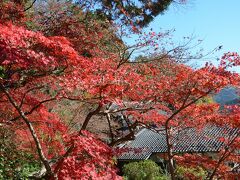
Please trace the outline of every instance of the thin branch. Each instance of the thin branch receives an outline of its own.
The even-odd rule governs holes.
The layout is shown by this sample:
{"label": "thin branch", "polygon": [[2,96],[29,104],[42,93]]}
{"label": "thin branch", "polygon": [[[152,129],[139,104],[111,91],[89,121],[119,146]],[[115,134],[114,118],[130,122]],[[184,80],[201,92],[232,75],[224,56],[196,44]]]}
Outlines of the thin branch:
{"label": "thin branch", "polygon": [[[33,114],[32,113],[43,104],[47,102],[49,102],[57,99],[56,98],[56,97],[48,99],[47,99],[38,103],[38,104],[33,107],[30,111],[24,112],[25,117],[27,115]],[[21,115],[19,116],[18,116],[10,120],[11,121],[15,121],[19,119],[20,117],[21,119]]]}
{"label": "thin branch", "polygon": [[137,127],[138,123],[137,121],[135,122],[131,125],[128,126],[128,128],[130,132],[126,135],[125,136],[115,140],[110,143],[109,146],[113,146],[120,143],[131,140],[133,140],[135,136],[134,137],[134,132],[133,128],[134,129]]}
{"label": "thin branch", "polygon": [[37,0],[33,0],[33,1],[30,5],[30,6],[24,9],[24,12],[27,11],[32,8],[34,4]]}
{"label": "thin branch", "polygon": [[138,108],[129,107],[120,109],[110,110],[100,111],[99,114],[108,114],[108,113],[112,114],[125,111],[147,111],[155,109],[153,107],[145,108]]}
{"label": "thin branch", "polygon": [[[213,91],[211,90],[208,91],[203,95],[197,98],[186,105],[185,106],[186,102],[183,102],[183,105],[169,117],[166,122],[165,124],[167,127],[170,120],[171,120],[179,113],[183,110],[185,109],[196,102],[200,99],[206,96]],[[184,100],[187,101],[187,99]]]}
{"label": "thin branch", "polygon": [[235,137],[225,146],[223,155],[222,156],[218,161],[217,164],[214,169],[210,177],[209,176],[209,180],[212,180],[214,177],[218,169],[225,159],[234,151],[235,151],[235,149],[229,150],[230,146],[234,143],[235,139],[239,137],[240,133],[240,130],[239,130]]}
{"label": "thin branch", "polygon": [[23,104],[27,94],[34,90],[40,89],[44,87],[45,86],[41,86],[37,87],[34,87],[27,90],[24,94],[22,98],[21,102],[19,106],[21,108]]}

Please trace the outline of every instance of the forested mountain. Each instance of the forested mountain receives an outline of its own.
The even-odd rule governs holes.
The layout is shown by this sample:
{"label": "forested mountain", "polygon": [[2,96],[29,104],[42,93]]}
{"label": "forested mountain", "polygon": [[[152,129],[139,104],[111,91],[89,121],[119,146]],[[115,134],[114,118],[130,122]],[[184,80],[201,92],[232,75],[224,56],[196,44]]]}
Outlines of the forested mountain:
{"label": "forested mountain", "polygon": [[214,96],[214,100],[218,103],[222,105],[232,105],[240,103],[240,97],[238,93],[238,90],[236,88],[232,87],[229,87],[222,89],[218,94]]}

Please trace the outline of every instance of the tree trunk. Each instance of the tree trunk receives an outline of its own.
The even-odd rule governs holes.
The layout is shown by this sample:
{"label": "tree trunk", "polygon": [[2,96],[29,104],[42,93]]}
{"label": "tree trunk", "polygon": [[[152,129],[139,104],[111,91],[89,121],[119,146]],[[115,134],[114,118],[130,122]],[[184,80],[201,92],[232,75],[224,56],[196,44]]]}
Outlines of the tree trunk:
{"label": "tree trunk", "polygon": [[167,149],[168,163],[169,171],[171,178],[171,180],[175,180],[176,179],[175,175],[175,171],[173,157],[172,149],[172,145],[170,141],[171,128],[169,132],[167,125],[165,128],[166,137]]}

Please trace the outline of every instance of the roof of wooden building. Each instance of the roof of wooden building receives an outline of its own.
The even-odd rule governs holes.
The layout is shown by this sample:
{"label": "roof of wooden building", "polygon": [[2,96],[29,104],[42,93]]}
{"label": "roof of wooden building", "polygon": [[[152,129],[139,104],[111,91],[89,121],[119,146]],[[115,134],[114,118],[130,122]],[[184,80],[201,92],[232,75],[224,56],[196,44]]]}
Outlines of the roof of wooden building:
{"label": "roof of wooden building", "polygon": [[[201,130],[197,130],[196,128],[185,128],[184,130],[174,133],[172,140],[173,148],[173,153],[195,153],[214,152],[218,152],[222,148],[224,144],[221,138],[231,138],[235,137],[240,129],[234,129],[226,127],[211,126],[209,125]],[[167,153],[167,146],[165,132],[163,131],[156,132],[156,131],[144,128],[137,133],[135,139],[131,141],[124,144],[122,148],[126,148],[133,149],[122,154],[117,158],[120,160],[142,160],[147,159],[154,153]]]}

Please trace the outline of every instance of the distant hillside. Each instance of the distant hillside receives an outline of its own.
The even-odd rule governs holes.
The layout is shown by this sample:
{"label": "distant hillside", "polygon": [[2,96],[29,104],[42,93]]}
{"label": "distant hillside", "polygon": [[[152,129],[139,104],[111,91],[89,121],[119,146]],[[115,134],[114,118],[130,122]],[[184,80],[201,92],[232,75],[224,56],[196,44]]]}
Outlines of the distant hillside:
{"label": "distant hillside", "polygon": [[222,90],[217,94],[213,97],[214,101],[220,104],[221,105],[230,105],[239,104],[240,102],[240,97],[237,93],[237,89],[233,87],[227,87]]}
{"label": "distant hillside", "polygon": [[240,96],[239,98],[226,102],[226,105],[234,105],[239,104],[240,106]]}

